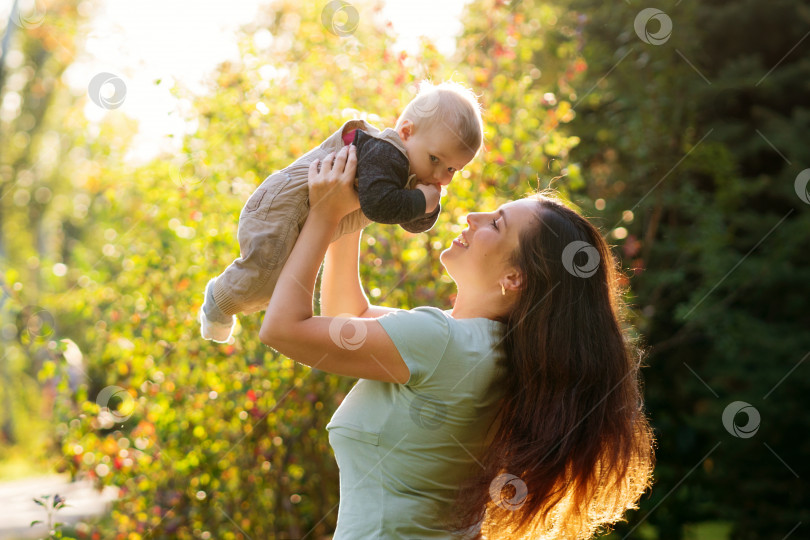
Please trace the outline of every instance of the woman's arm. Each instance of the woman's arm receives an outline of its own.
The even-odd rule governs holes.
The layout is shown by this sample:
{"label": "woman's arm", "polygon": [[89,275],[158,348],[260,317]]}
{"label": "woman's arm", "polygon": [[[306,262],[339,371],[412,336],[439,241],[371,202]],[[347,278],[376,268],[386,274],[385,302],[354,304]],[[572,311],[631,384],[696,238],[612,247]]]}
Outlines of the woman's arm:
{"label": "woman's arm", "polygon": [[[341,217],[360,206],[353,185],[356,162],[354,150],[342,150],[337,156],[333,167],[330,158],[326,158],[319,173],[314,163],[309,172],[310,212],[292,251],[283,268],[266,312],[259,335],[262,342],[297,362],[332,373],[387,382],[406,383],[410,377],[410,372],[397,348],[379,322],[365,318],[313,316],[312,310],[313,292],[318,270]],[[355,255],[355,275],[357,260]]]}
{"label": "woman's arm", "polygon": [[364,292],[359,275],[359,246],[362,233],[362,229],[343,236],[331,244],[327,249],[321,283],[321,315],[331,316],[348,315],[364,318],[376,318],[396,309],[386,307],[370,305],[367,297]]}

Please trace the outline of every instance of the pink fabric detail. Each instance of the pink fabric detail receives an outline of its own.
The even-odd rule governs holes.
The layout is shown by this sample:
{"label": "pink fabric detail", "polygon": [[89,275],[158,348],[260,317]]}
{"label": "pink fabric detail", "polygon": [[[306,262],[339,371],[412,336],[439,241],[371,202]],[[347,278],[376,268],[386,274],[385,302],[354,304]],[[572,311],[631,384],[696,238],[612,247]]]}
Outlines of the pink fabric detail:
{"label": "pink fabric detail", "polygon": [[352,144],[355,135],[356,129],[352,129],[342,135],[342,140],[343,138],[344,145],[348,145]]}

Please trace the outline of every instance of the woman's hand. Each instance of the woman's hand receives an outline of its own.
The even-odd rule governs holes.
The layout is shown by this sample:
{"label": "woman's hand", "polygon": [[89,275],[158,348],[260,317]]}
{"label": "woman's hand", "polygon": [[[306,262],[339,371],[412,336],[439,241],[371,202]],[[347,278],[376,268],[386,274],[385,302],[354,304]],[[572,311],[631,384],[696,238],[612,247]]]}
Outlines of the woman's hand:
{"label": "woman's hand", "polygon": [[360,207],[358,195],[354,188],[354,181],[356,174],[356,147],[351,144],[341,149],[335,156],[333,152],[325,157],[321,163],[318,159],[311,164],[308,173],[308,182],[310,206],[310,214],[315,213],[334,220],[339,220],[344,216]]}

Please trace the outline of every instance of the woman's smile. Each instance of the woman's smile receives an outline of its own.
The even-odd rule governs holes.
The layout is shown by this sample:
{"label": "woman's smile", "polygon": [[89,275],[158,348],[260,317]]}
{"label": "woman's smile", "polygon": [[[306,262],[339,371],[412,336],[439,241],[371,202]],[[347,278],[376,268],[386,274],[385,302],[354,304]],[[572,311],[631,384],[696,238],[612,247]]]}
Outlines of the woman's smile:
{"label": "woman's smile", "polygon": [[467,248],[469,247],[469,243],[468,243],[464,234],[465,233],[461,233],[457,238],[453,240],[453,243],[458,245],[466,249]]}

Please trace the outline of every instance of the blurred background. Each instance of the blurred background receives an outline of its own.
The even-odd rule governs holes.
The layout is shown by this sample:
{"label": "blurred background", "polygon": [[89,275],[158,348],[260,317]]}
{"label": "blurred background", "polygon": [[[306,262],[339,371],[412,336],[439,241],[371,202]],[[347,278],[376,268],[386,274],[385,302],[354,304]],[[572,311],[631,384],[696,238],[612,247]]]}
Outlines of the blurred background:
{"label": "blurred background", "polygon": [[[461,230],[466,212],[487,209],[551,185],[605,232],[621,265],[633,327],[647,348],[643,371],[647,409],[658,440],[654,485],[607,539],[809,539],[810,363],[810,2],[778,0],[638,2],[489,0],[306,2],[265,0],[213,1],[1,0],[0,8],[0,538],[48,538],[48,518],[66,523],[52,533],[78,538],[327,539],[335,529],[338,497],[337,469],[323,428],[354,382],[297,365],[259,343],[260,314],[242,317],[233,342],[221,345],[200,339],[196,317],[205,283],[238,255],[236,228],[242,203],[264,178],[316,145],[347,119],[360,116],[380,127],[392,126],[422,79],[464,81],[481,97],[486,125],[485,150],[450,184],[438,224],[426,234],[412,235],[396,227],[373,224],[366,230],[361,275],[372,302],[397,307],[452,306],[454,289],[437,256]],[[69,506],[53,504],[57,492]]]}

